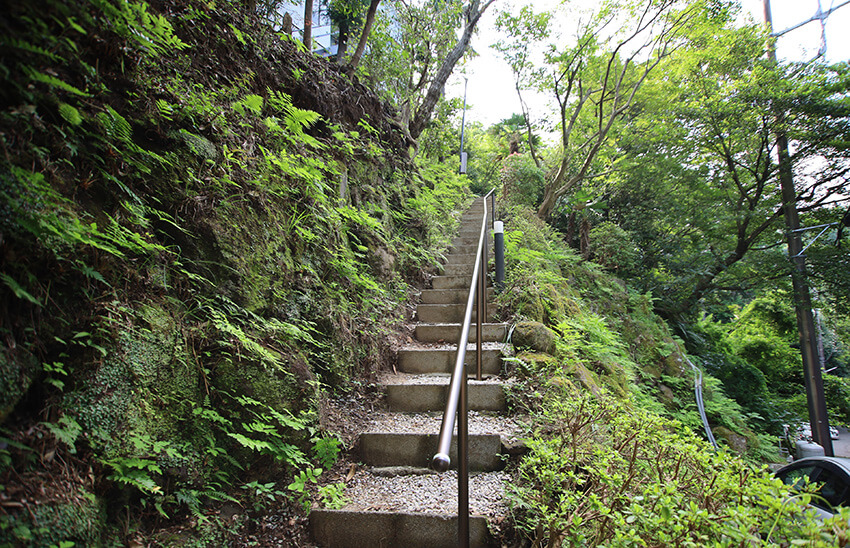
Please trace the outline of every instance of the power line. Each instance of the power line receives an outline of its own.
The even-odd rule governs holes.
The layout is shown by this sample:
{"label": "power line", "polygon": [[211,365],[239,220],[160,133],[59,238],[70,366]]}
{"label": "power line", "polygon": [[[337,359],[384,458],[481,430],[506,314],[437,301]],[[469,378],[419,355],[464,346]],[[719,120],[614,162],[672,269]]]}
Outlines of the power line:
{"label": "power line", "polygon": [[850,0],[845,1],[836,6],[832,6],[825,11],[822,9],[821,0],[818,0],[818,7],[816,12],[812,17],[805,21],[799,23],[779,32],[774,32],[770,35],[777,38],[812,22],[819,21],[821,28],[821,45],[818,53],[818,57],[826,54],[827,49],[826,32],[825,27],[826,21],[830,15],[838,9],[846,5],[850,4]]}

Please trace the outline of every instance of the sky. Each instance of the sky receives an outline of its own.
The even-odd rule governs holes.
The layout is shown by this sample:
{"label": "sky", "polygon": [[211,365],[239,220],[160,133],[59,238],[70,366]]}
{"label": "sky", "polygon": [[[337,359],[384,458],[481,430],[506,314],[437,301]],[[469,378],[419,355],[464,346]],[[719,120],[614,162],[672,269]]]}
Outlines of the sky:
{"label": "sky", "polygon": [[[498,40],[499,32],[495,29],[496,9],[505,9],[508,5],[519,6],[525,3],[531,4],[539,11],[555,0],[497,0],[480,20],[478,34],[473,38],[472,47],[480,54],[460,70],[456,69],[447,86],[447,95],[454,97],[464,97],[464,74],[467,78],[467,120],[480,122],[486,127],[521,111],[515,88],[513,75],[499,55],[490,45]],[[817,22],[812,22],[779,38],[777,44],[777,53],[781,60],[801,61],[813,59],[821,46],[821,25]],[[836,10],[826,21],[827,61],[834,62],[850,60],[850,4]],[[771,0],[774,31],[778,32],[811,18],[818,10],[818,0]],[[763,0],[741,0],[743,11],[759,23],[764,20]],[[533,120],[546,114],[547,107],[545,98],[534,98],[529,95],[527,99]],[[822,9],[826,11],[832,6],[841,5],[844,0],[821,0]]]}

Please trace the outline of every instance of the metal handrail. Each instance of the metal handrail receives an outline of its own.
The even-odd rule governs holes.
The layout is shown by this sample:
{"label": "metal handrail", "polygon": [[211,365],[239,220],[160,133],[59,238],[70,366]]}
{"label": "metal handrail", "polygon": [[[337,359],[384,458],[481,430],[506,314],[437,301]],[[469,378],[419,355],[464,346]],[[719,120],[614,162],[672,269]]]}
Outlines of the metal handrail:
{"label": "metal handrail", "polygon": [[468,450],[468,429],[467,376],[465,370],[465,361],[474,305],[476,309],[476,359],[477,379],[482,380],[482,325],[486,318],[485,275],[487,266],[485,238],[488,212],[487,199],[493,193],[492,189],[482,200],[484,209],[476,254],[458,346],[456,358],[450,384],[448,398],[443,416],[437,452],[432,459],[431,464],[432,468],[441,472],[447,471],[451,463],[449,454],[456,418],[458,430],[457,438],[458,456],[458,547],[469,547]]}

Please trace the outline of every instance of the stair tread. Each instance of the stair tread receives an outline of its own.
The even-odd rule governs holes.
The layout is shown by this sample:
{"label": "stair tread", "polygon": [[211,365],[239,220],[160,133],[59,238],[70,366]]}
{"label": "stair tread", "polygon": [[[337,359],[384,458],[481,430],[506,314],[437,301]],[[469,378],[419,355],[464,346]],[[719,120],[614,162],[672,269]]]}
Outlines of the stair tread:
{"label": "stair tread", "polygon": [[[418,342],[413,344],[406,344],[399,349],[399,352],[438,351],[455,351],[457,348],[457,343],[445,342],[430,343]],[[482,341],[482,351],[507,350],[507,343],[499,342],[494,342]],[[475,351],[478,343],[467,343],[467,354],[471,351]]]}
{"label": "stair tread", "polygon": [[[442,418],[442,412],[416,413],[411,414],[405,413],[381,412],[375,412],[364,427],[363,432],[371,434],[380,433],[410,435],[435,435],[439,434]],[[512,418],[501,415],[474,411],[470,411],[468,425],[469,435],[497,435],[509,440],[515,440],[521,436],[521,426]]]}
{"label": "stair tread", "polygon": [[[366,463],[346,483],[346,506],[339,510],[313,509],[310,518],[312,533],[320,545],[341,548],[357,548],[368,545],[403,545],[409,548],[449,548],[457,545],[457,471],[434,473],[426,468],[432,455],[425,454],[435,448],[442,421],[442,411],[399,412],[380,411],[371,414],[370,419],[361,429],[359,448],[361,461]],[[493,411],[469,411],[470,463],[471,470],[497,470],[504,466],[499,454],[520,442],[523,429],[514,417],[505,416],[505,392],[498,389],[511,383],[495,375],[501,370],[500,354],[510,354],[509,345],[491,340],[505,338],[509,324],[499,322],[485,322],[482,348],[486,353],[483,367],[492,374],[479,381],[469,378],[470,406]],[[461,220],[456,239],[439,269],[459,276],[436,276],[433,286],[417,310],[424,337],[432,340],[445,335],[438,328],[459,334],[461,325],[453,316],[463,313],[480,230],[482,209],[480,197]],[[379,380],[385,390],[388,409],[436,409],[450,382],[449,373],[426,373],[433,369],[440,371],[451,369],[458,345],[439,338],[436,343],[415,341],[398,350],[398,367],[419,373],[384,373]],[[475,547],[498,546],[484,521],[503,517],[509,513],[505,499],[505,487],[511,476],[501,471],[471,472],[469,477],[470,542]],[[467,372],[475,358],[476,343],[467,344]],[[452,441],[451,456],[456,459],[456,441]],[[486,236],[488,247],[492,247],[491,237]],[[488,285],[487,296],[491,297],[493,289]],[[475,336],[474,323],[470,335]]]}
{"label": "stair tread", "polygon": [[[374,474],[371,468],[359,470],[347,484],[346,497],[351,501],[342,509],[348,511],[372,511],[439,514],[457,514],[457,473],[452,470],[442,473],[409,475],[381,476]],[[509,475],[501,471],[470,474],[470,513],[474,515],[494,516],[503,515],[507,509],[504,500],[504,484],[510,480]]]}
{"label": "stair tread", "polygon": [[[410,512],[386,512],[376,511],[364,512],[340,510],[327,510],[315,509],[310,516],[311,529],[320,546],[337,548],[392,547],[417,548],[454,548],[458,547],[457,536],[457,516],[453,514],[445,514]],[[493,538],[488,529],[486,516],[470,516],[469,525],[469,543],[472,548],[498,547],[499,543]]]}
{"label": "stair tread", "polygon": [[[391,373],[382,376],[380,380],[381,384],[385,386],[410,385],[422,385],[429,386],[433,385],[444,386],[450,384],[451,375],[447,373],[419,374]],[[511,382],[495,376],[488,376],[481,380],[471,379],[467,380],[469,385],[494,385],[501,386],[509,384]]]}
{"label": "stair tread", "polygon": [[[427,326],[436,326],[457,327],[461,326],[461,322],[417,322],[418,325]],[[510,325],[508,322],[483,322],[481,326],[487,326],[506,327]],[[475,324],[472,324],[473,329]]]}

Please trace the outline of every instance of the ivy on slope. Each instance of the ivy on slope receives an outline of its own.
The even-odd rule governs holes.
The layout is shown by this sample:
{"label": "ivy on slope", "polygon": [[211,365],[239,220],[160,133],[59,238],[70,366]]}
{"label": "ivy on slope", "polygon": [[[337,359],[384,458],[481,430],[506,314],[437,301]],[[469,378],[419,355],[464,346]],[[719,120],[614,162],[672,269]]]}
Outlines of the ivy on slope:
{"label": "ivy on slope", "polygon": [[288,36],[277,35],[242,10],[242,2],[188,0],[149,3],[134,0],[42,1],[11,4],[0,17],[0,146],[0,336],[0,392],[2,504],[0,544],[78,542],[89,545],[131,534],[133,529],[188,513],[212,535],[210,505],[225,500],[260,509],[255,503],[290,500],[295,509],[308,502],[310,486],[339,450],[337,438],[320,428],[319,404],[326,390],[346,390],[352,378],[369,377],[387,357],[390,327],[403,318],[402,305],[419,265],[433,260],[456,221],[452,214],[468,198],[461,179],[438,165],[420,169],[407,160],[404,138],[389,120],[390,108],[325,62],[304,53]]}
{"label": "ivy on slope", "polygon": [[[850,540],[848,508],[829,521],[821,521],[809,504],[816,495],[811,486],[798,494],[781,483],[760,463],[774,457],[769,437],[755,433],[739,405],[724,395],[718,380],[704,374],[706,410],[722,449],[715,451],[696,433],[703,431],[693,398],[693,376],[682,360],[681,345],[652,310],[651,296],[631,292],[623,283],[594,264],[580,258],[528,208],[511,206],[506,208],[507,286],[499,298],[502,309],[516,313],[520,321],[513,332],[518,354],[513,360],[516,379],[509,399],[514,408],[530,416],[526,443],[530,451],[518,464],[508,495],[516,531],[532,546],[550,547],[571,546],[846,546]],[[530,320],[539,334],[548,331],[554,344],[539,344],[548,337],[518,337]]]}

